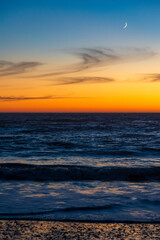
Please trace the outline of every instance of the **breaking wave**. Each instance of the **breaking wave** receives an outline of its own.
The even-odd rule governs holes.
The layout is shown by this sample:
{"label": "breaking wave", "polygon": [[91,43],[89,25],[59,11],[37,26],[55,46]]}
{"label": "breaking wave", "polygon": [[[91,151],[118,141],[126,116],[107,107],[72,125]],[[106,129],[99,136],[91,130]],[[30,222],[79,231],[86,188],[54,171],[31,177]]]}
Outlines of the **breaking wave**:
{"label": "breaking wave", "polygon": [[93,180],[108,181],[131,181],[135,182],[154,181],[160,181],[160,167],[155,166],[147,167],[107,167],[95,167],[87,166],[65,165],[35,165],[31,164],[11,163],[0,163],[0,180],[19,180],[26,181],[24,180],[41,181],[86,181],[90,180],[95,181]]}

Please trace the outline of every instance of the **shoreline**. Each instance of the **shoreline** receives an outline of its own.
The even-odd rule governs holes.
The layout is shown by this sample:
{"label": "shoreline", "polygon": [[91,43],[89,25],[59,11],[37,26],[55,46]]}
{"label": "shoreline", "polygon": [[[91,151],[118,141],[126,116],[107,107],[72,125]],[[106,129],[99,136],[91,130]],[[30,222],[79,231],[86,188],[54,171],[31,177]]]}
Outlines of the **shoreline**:
{"label": "shoreline", "polygon": [[105,224],[160,224],[160,221],[134,221],[128,220],[124,221],[120,220],[119,221],[113,220],[80,220],[64,219],[50,219],[34,218],[1,218],[0,216],[0,221],[33,221],[40,222],[38,221],[49,222],[55,222],[72,223],[82,223]]}
{"label": "shoreline", "polygon": [[89,222],[62,221],[32,220],[0,220],[0,239],[32,239],[61,239],[61,240],[65,239],[69,240],[70,239],[88,240],[101,239],[101,240],[108,239],[149,239],[147,240],[154,239],[160,239],[160,224],[158,223],[115,223]]}

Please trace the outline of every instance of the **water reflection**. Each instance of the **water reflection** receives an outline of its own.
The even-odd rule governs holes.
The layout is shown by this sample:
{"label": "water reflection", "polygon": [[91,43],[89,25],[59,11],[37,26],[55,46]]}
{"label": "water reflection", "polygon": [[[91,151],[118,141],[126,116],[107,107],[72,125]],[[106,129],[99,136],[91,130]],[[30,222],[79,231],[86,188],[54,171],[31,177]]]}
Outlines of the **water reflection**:
{"label": "water reflection", "polygon": [[125,219],[140,221],[145,220],[160,220],[160,184],[155,182],[151,183],[145,183],[107,182],[102,182],[96,181],[92,182],[67,182],[63,183],[61,182],[55,183],[51,182],[41,183],[28,182],[20,183],[16,181],[10,182],[0,182],[0,213],[20,214],[19,213],[26,214],[32,213],[32,215],[27,215],[27,217],[36,218],[36,212],[41,219],[77,219],[82,220],[89,219],[106,220],[111,218],[116,220]]}

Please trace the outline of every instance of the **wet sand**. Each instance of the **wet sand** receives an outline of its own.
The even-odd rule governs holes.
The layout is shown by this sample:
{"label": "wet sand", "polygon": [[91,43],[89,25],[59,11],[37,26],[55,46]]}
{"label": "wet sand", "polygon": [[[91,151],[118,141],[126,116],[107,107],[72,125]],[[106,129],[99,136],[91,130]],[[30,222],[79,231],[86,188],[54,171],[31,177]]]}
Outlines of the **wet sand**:
{"label": "wet sand", "polygon": [[152,224],[138,223],[134,224],[120,223],[89,223],[67,222],[41,221],[20,220],[0,220],[0,240],[7,239],[11,240],[27,239],[31,240],[32,239],[45,239],[43,240],[50,239],[67,239],[90,240],[99,239],[103,240],[110,239],[126,239],[124,240],[131,239],[145,239],[149,240],[154,239],[160,239],[160,224]]}

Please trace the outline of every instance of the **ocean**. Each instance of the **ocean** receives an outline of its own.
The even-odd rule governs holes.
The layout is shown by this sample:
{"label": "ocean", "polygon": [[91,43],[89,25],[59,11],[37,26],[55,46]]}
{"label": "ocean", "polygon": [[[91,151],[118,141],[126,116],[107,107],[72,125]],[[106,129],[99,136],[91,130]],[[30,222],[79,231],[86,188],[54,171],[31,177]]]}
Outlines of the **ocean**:
{"label": "ocean", "polygon": [[160,218],[160,113],[0,113],[0,219],[26,219],[59,220],[94,221],[110,221],[159,222]]}

